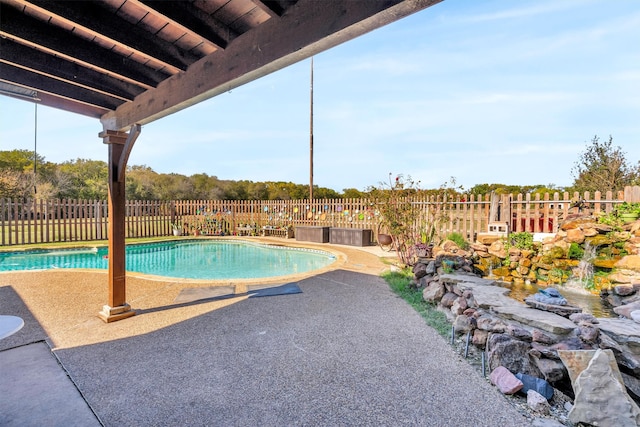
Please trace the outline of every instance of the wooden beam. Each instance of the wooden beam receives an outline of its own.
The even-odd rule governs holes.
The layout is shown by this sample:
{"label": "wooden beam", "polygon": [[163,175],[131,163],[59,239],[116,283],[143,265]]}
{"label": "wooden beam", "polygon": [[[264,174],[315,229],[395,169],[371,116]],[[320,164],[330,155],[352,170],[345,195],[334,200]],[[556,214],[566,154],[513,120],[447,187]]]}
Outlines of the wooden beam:
{"label": "wooden beam", "polygon": [[11,83],[31,88],[39,92],[45,92],[58,96],[68,98],[90,105],[112,110],[125,101],[104,95],[97,92],[40,74],[33,73],[29,70],[25,70],[0,61],[0,75],[2,79]]}
{"label": "wooden beam", "polygon": [[111,51],[93,43],[74,36],[69,32],[52,25],[48,25],[34,18],[30,17],[3,3],[0,3],[0,35],[35,49],[76,62],[87,68],[103,72],[147,89],[154,87],[161,81],[167,78],[170,74],[160,72]]}
{"label": "wooden beam", "polygon": [[[38,97],[39,99],[38,104],[78,114],[97,119],[104,115],[109,110],[103,108],[81,103],[74,100],[53,95],[43,92],[38,92]],[[13,98],[25,100],[23,98],[4,93],[2,94]],[[3,82],[13,84],[13,83],[0,78],[0,82]]]}
{"label": "wooden beam", "polygon": [[272,18],[255,29],[236,38],[224,51],[218,50],[191,65],[186,72],[177,74],[160,83],[157,88],[146,92],[137,97],[134,102],[121,105],[115,111],[105,114],[101,119],[104,129],[126,129],[134,123],[145,124],[188,107],[292,64],[377,28],[435,4],[442,0],[370,0],[366,1],[324,0],[300,0],[280,18]]}
{"label": "wooden beam", "polygon": [[21,68],[75,85],[126,101],[130,101],[143,92],[144,88],[112,77],[56,56],[49,55],[43,52],[15,42],[11,40],[0,38],[0,61]]}

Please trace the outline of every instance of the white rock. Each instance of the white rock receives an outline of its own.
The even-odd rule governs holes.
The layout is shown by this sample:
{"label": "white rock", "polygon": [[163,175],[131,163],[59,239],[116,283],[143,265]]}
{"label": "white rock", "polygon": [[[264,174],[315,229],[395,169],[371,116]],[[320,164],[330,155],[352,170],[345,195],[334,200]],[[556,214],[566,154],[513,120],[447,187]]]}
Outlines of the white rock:
{"label": "white rock", "polygon": [[550,406],[546,398],[539,393],[531,389],[527,391],[527,404],[532,410],[541,414],[548,415],[550,412]]}

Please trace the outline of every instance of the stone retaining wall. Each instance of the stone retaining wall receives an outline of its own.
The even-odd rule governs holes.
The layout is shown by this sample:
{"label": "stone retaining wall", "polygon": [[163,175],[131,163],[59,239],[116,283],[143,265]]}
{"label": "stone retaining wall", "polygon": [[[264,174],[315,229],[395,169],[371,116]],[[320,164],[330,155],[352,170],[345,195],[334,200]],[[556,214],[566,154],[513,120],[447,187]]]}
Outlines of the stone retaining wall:
{"label": "stone retaining wall", "polygon": [[[582,350],[609,349],[613,352],[629,394],[637,403],[640,399],[640,328],[637,322],[623,317],[615,319],[596,318],[587,313],[573,313],[567,317],[551,312],[534,308],[507,297],[509,290],[495,285],[495,281],[481,278],[471,273],[471,261],[455,256],[440,257],[428,262],[418,263],[413,267],[416,274],[415,286],[423,288],[423,299],[434,304],[448,316],[458,334],[470,334],[472,343],[487,352],[489,366],[492,370],[502,365],[514,373],[519,372],[543,379],[567,395],[574,396],[568,373],[558,354],[558,350]],[[441,265],[453,266],[454,272],[447,274]],[[443,264],[445,258],[450,261]]]}

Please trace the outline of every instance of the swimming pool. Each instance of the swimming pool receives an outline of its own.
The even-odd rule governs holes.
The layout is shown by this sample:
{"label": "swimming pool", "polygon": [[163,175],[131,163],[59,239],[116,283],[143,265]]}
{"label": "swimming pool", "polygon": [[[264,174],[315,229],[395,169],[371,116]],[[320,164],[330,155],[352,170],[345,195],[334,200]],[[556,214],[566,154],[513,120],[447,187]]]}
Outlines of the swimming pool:
{"label": "swimming pool", "polygon": [[[328,266],[336,260],[335,256],[327,252],[309,249],[269,245],[237,240],[200,240],[196,241],[180,241],[133,245],[126,245],[126,271],[174,278],[197,279],[245,279],[275,277],[308,272]],[[0,272],[7,271],[61,269],[108,269],[107,247],[88,249],[44,250],[0,253]]]}

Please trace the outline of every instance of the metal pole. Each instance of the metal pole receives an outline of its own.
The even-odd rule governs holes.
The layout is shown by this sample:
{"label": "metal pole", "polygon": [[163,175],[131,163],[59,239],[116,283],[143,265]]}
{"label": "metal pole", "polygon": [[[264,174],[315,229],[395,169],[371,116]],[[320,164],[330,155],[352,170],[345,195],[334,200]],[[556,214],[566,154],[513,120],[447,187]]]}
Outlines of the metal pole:
{"label": "metal pole", "polygon": [[310,83],[310,171],[309,194],[309,199],[313,201],[313,180],[314,170],[313,163],[313,131],[313,57],[311,57]]}
{"label": "metal pole", "polygon": [[464,353],[464,357],[467,358],[468,356],[470,339],[471,337],[471,331],[467,332],[466,341]]}
{"label": "metal pole", "polygon": [[36,186],[37,180],[37,122],[38,124],[37,115],[37,102],[34,102],[35,109],[34,112],[34,194],[37,194],[37,184]]}

